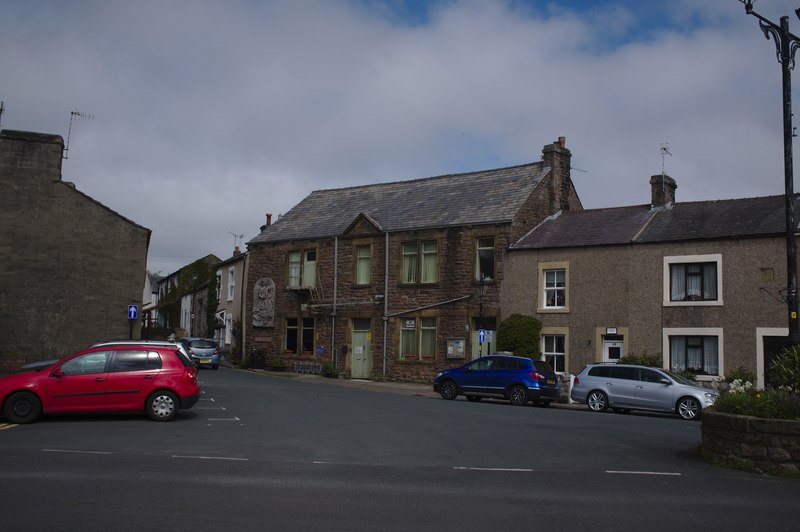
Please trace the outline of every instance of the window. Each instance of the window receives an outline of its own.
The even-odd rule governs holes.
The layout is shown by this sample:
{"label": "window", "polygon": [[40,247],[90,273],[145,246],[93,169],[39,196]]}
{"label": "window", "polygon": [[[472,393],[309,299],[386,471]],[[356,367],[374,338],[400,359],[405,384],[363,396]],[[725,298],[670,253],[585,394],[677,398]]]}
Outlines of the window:
{"label": "window", "polygon": [[407,242],[402,244],[402,261],[401,282],[405,284],[410,284],[417,283],[419,278],[421,283],[429,284],[438,282],[438,245],[436,241],[425,241],[421,242]]}
{"label": "window", "polygon": [[314,352],[314,318],[286,318],[285,351],[297,354],[304,352]]}
{"label": "window", "polygon": [[478,237],[476,241],[476,251],[475,280],[479,280],[483,279],[489,281],[494,279],[495,275],[494,266],[494,237],[490,236],[486,237]]}
{"label": "window", "polygon": [[566,271],[563,269],[554,269],[552,270],[545,270],[544,275],[545,286],[544,293],[544,308],[564,308],[566,305]]}
{"label": "window", "polygon": [[367,245],[357,245],[355,248],[355,284],[360,285],[369,285],[371,280],[371,246]]}
{"label": "window", "polygon": [[669,336],[670,367],[672,371],[678,373],[686,371],[699,375],[708,375],[715,376],[719,375],[719,340],[717,336]]}
{"label": "window", "polygon": [[687,306],[722,305],[721,260],[721,255],[703,255],[668,257],[664,257],[664,294],[663,298],[665,306]]}
{"label": "window", "polygon": [[306,250],[304,251],[290,251],[288,254],[289,287],[316,287],[316,250]]}
{"label": "window", "polygon": [[418,320],[414,318],[410,318],[401,320],[400,329],[400,359],[415,360],[421,357],[426,358],[434,358],[436,354],[437,334],[436,318],[421,318]]}
{"label": "window", "polygon": [[113,372],[139,371],[160,369],[163,365],[160,356],[155,352],[133,351],[117,351],[115,355],[113,366],[111,370]]}
{"label": "window", "polygon": [[233,301],[235,296],[236,274],[235,267],[229,267],[228,272],[228,282],[227,301]]}
{"label": "window", "polygon": [[64,375],[78,375],[104,373],[110,352],[105,351],[84,354],[73,358],[61,365],[61,368]]}
{"label": "window", "polygon": [[553,312],[558,313],[569,312],[569,262],[542,262],[538,264],[538,298],[537,307],[539,312]]}
{"label": "window", "polygon": [[542,351],[544,360],[553,368],[555,372],[561,373],[565,373],[565,339],[564,335],[542,335],[543,347]]}

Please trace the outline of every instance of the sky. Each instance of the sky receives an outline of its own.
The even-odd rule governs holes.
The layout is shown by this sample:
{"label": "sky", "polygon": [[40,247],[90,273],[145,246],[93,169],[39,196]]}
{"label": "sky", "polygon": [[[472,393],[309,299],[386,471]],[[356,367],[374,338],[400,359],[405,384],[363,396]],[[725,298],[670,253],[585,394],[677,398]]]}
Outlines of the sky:
{"label": "sky", "polygon": [[[258,234],[269,212],[275,220],[313,191],[505,167],[539,161],[542,147],[563,136],[572,154],[572,179],[585,209],[644,204],[650,201],[649,177],[665,171],[678,182],[677,202],[784,194],[781,70],[774,46],[739,0],[429,0],[0,0],[0,128],[61,135],[70,142],[61,177],[99,202],[152,231],[147,269],[164,276],[210,253],[224,260]],[[800,35],[799,0],[756,0],[754,10],[776,24],[786,15],[793,32]]]}

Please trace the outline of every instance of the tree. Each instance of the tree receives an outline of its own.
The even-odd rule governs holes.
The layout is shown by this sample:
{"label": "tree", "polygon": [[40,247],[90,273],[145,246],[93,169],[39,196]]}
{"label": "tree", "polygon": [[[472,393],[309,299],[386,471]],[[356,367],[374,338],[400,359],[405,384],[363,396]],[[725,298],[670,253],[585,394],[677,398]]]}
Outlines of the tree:
{"label": "tree", "polygon": [[541,354],[540,347],[540,340],[541,322],[534,317],[517,314],[513,314],[501,322],[497,331],[497,341],[498,349],[502,351],[511,351],[516,355],[536,359],[540,358]]}

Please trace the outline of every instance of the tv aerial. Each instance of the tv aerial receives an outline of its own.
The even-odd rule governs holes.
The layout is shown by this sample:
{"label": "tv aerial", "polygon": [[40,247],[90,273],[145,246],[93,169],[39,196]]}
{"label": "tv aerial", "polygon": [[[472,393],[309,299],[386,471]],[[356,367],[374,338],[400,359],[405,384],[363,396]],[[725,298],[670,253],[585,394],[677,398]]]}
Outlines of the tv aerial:
{"label": "tv aerial", "polygon": [[239,247],[244,236],[243,234],[238,234],[228,231],[228,233],[234,236],[234,248],[238,248]]}
{"label": "tv aerial", "polygon": [[71,129],[74,121],[80,118],[92,120],[94,116],[89,114],[83,113],[76,109],[70,113],[70,118],[69,123],[68,134],[63,156],[63,159],[68,159],[69,147],[70,140],[71,134]]}
{"label": "tv aerial", "polygon": [[665,167],[665,159],[667,155],[672,156],[669,147],[669,143],[661,143],[660,147],[660,151],[662,160],[662,177],[666,176]]}

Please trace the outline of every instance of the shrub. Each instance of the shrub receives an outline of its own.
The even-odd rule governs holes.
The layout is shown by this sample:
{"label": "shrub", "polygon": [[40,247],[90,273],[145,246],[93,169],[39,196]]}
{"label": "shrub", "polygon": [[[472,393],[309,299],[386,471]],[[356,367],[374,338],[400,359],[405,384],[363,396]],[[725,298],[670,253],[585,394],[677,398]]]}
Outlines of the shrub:
{"label": "shrub", "polygon": [[785,387],[795,394],[800,393],[800,346],[796,345],[787,347],[776,357],[773,360],[770,374],[772,383],[777,387]]}
{"label": "shrub", "polygon": [[646,351],[639,355],[633,354],[629,354],[624,356],[619,359],[619,363],[628,364],[643,365],[645,366],[661,368],[663,363],[663,358],[661,354],[648,354]]}
{"label": "shrub", "polygon": [[501,322],[497,331],[497,349],[500,351],[508,351],[513,352],[516,356],[529,357],[537,360],[541,355],[539,344],[540,340],[541,322],[534,317],[517,314],[513,314]]}
{"label": "shrub", "polygon": [[754,373],[740,366],[739,368],[728,374],[724,380],[724,382],[728,383],[732,383],[737,380],[741,381],[743,383],[752,383],[756,382],[756,377]]}
{"label": "shrub", "polygon": [[732,389],[722,393],[713,406],[713,410],[724,413],[745,415],[764,418],[785,419],[800,419],[800,400],[798,396],[785,389],[775,389],[760,391],[753,388],[742,391]]}
{"label": "shrub", "polygon": [[336,377],[338,373],[335,366],[333,362],[327,361],[322,364],[321,374],[325,377],[331,378]]}
{"label": "shrub", "polygon": [[285,368],[286,366],[286,362],[281,358],[276,357],[269,359],[267,362],[267,366],[270,368]]}

